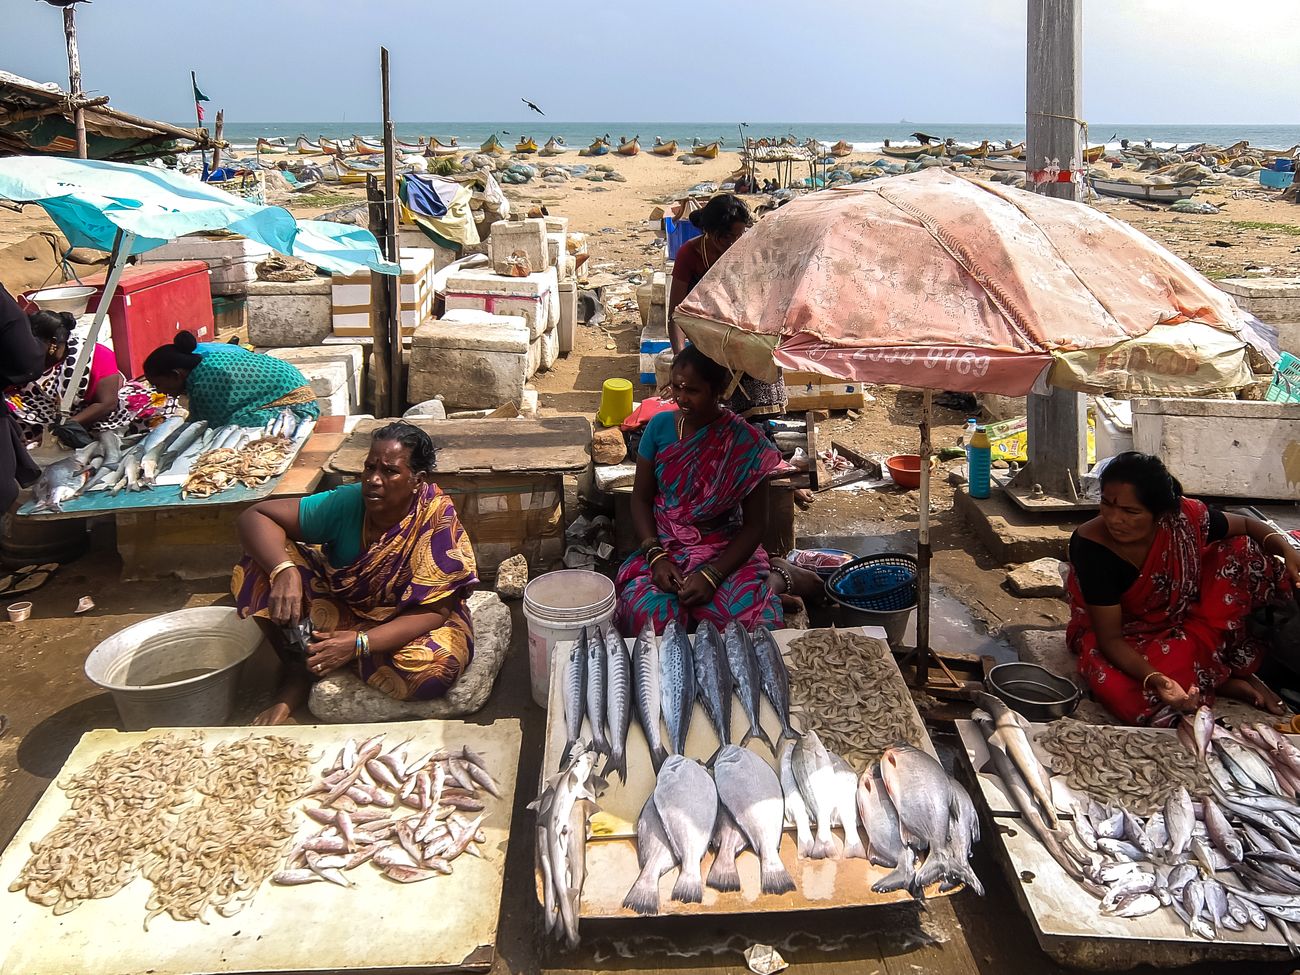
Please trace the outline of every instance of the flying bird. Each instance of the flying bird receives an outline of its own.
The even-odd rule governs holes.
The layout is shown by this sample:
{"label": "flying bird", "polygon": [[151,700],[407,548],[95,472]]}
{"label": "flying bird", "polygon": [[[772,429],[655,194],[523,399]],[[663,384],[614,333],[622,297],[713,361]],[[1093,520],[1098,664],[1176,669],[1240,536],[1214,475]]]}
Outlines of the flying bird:
{"label": "flying bird", "polygon": [[541,115],[545,116],[545,113],[534,103],[524,98],[520,99],[533,111]]}
{"label": "flying bird", "polygon": [[62,8],[74,6],[77,3],[90,3],[92,0],[38,0],[38,2],[44,2],[50,5]]}

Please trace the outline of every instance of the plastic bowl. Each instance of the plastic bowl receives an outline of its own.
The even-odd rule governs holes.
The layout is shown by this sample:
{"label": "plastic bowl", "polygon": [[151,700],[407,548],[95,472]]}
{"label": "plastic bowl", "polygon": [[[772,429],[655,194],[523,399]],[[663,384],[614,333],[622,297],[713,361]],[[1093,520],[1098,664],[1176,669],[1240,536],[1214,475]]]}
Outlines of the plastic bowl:
{"label": "plastic bowl", "polygon": [[16,623],[26,621],[30,616],[33,604],[29,601],[22,601],[11,604],[7,607],[7,614],[10,621]]}
{"label": "plastic bowl", "polygon": [[905,454],[893,456],[887,459],[886,464],[894,481],[898,486],[909,489],[919,488],[920,482],[921,460],[919,455]]}
{"label": "plastic bowl", "polygon": [[42,310],[54,312],[68,312],[78,317],[86,313],[90,299],[98,289],[88,286],[65,286],[40,290],[26,296],[29,301],[35,304]]}

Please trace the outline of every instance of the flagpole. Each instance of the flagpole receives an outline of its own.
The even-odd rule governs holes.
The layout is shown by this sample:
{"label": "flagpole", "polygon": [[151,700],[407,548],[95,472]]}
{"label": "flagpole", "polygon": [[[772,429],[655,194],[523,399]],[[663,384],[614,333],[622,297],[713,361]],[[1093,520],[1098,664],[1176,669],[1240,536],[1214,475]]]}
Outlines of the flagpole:
{"label": "flagpole", "polygon": [[[192,90],[194,96],[194,100],[197,124],[197,128],[207,130],[203,124],[203,114],[200,102],[198,96],[199,90],[197,86],[196,72],[191,70]],[[201,160],[205,169],[207,168],[207,159],[206,154],[202,149],[200,153]]]}

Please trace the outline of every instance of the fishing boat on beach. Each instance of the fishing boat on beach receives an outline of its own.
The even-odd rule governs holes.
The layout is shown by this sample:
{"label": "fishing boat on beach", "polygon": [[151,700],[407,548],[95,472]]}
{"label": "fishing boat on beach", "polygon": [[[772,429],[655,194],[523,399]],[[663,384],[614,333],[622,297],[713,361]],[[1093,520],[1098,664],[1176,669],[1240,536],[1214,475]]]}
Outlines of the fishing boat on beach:
{"label": "fishing boat on beach", "polygon": [[674,140],[669,142],[656,145],[651,148],[650,152],[656,156],[670,157],[676,154],[678,145],[677,141]]}
{"label": "fishing boat on beach", "polygon": [[311,155],[315,155],[324,154],[320,145],[311,143],[303,134],[296,138],[294,151],[298,154]]}
{"label": "fishing boat on beach", "polygon": [[350,162],[341,156],[335,156],[331,160],[336,178],[334,181],[344,184],[365,184],[369,175],[380,175],[383,171],[382,167],[378,161],[368,163]]}
{"label": "fishing boat on beach", "polygon": [[352,140],[352,144],[354,152],[359,155],[381,155],[384,151],[382,143],[374,143],[354,134]]}
{"label": "fishing boat on beach", "polygon": [[276,154],[289,152],[289,148],[282,139],[270,140],[258,137],[256,147],[256,152],[260,154]]}
{"label": "fishing boat on beach", "polygon": [[538,152],[538,145],[535,140],[529,137],[525,137],[518,142],[515,147],[515,153],[520,154],[530,154]]}
{"label": "fishing boat on beach", "polygon": [[847,157],[852,154],[853,150],[852,146],[844,140],[840,140],[830,147],[828,151],[830,155],[839,158]]}
{"label": "fishing boat on beach", "polygon": [[569,147],[565,145],[556,137],[552,136],[539,151],[539,155],[546,156],[557,156],[569,151]]}
{"label": "fishing boat on beach", "polygon": [[949,156],[966,155],[978,159],[986,158],[989,153],[989,142],[985,140],[978,146],[946,146],[946,154]]}
{"label": "fishing boat on beach", "polygon": [[426,157],[440,158],[458,155],[464,150],[456,144],[457,139],[453,137],[451,143],[443,143],[435,137],[430,137],[424,151]]}
{"label": "fishing boat on beach", "polygon": [[720,141],[715,141],[707,144],[696,146],[691,149],[691,155],[707,159],[714,159],[718,157],[720,146]]}
{"label": "fishing boat on beach", "polygon": [[1140,183],[1106,179],[1098,176],[1088,176],[1088,182],[1099,195],[1125,199],[1164,203],[1171,203],[1190,198],[1199,188],[1199,182],[1187,182],[1163,184],[1151,183]]}
{"label": "fishing boat on beach", "polygon": [[610,150],[610,145],[605,139],[597,138],[592,144],[579,152],[580,156],[599,156],[607,154]]}
{"label": "fishing boat on beach", "polygon": [[617,154],[624,156],[635,156],[640,152],[639,135],[634,137],[631,141],[623,141],[617,148]]}
{"label": "fishing boat on beach", "polygon": [[479,151],[480,153],[498,155],[506,155],[507,151],[501,144],[494,133],[486,141],[481,144]]}
{"label": "fishing boat on beach", "polygon": [[880,151],[882,155],[893,158],[912,160],[918,159],[924,156],[943,156],[945,152],[945,146],[941,143],[931,144],[904,146],[883,146]]}
{"label": "fishing boat on beach", "polygon": [[1095,163],[1101,160],[1104,156],[1106,152],[1106,146],[1103,144],[1088,148],[1084,153],[1085,162],[1090,163]]}
{"label": "fishing boat on beach", "polygon": [[978,167],[997,171],[1020,172],[1025,171],[1025,162],[1022,158],[1006,157],[991,157],[978,160]]}
{"label": "fishing boat on beach", "polygon": [[1024,150],[1024,142],[1018,144],[997,149],[990,149],[987,155],[988,158],[1022,158]]}
{"label": "fishing boat on beach", "polygon": [[319,136],[320,152],[326,155],[335,156],[342,156],[352,152],[352,148],[351,144],[341,141],[333,141],[323,136]]}

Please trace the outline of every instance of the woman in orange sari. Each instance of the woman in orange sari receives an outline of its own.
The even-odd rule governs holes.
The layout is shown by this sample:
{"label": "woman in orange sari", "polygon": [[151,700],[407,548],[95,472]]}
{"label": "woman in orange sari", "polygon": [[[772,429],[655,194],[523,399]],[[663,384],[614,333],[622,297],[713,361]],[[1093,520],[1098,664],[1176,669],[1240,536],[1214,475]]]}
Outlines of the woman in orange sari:
{"label": "woman in orange sari", "polygon": [[[235,568],[231,587],[242,615],[259,619],[286,667],[277,701],[257,718],[257,724],[282,724],[306,699],[313,680],[347,667],[373,687],[399,700],[440,697],[464,673],[473,653],[472,623],[465,600],[478,581],[472,547],[449,499],[429,479],[436,453],[428,435],[410,424],[392,423],[375,431],[360,482],[297,500],[273,500],[254,505],[240,517],[239,528],[247,557]],[[312,637],[295,651],[290,635],[301,620],[307,622]]]}
{"label": "woman in orange sari", "polygon": [[1183,496],[1181,486],[1157,457],[1128,451],[1113,458],[1101,473],[1101,514],[1075,531],[1069,546],[1071,569],[1068,585],[1072,611],[1066,639],[1095,698],[1119,719],[1131,724],[1168,725],[1219,695],[1238,698],[1275,713],[1283,713],[1282,700],[1255,675],[1264,657],[1264,645],[1249,632],[1248,616],[1300,581],[1300,556],[1285,535],[1260,520],[1217,511]]}

